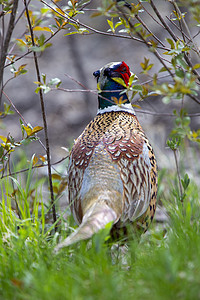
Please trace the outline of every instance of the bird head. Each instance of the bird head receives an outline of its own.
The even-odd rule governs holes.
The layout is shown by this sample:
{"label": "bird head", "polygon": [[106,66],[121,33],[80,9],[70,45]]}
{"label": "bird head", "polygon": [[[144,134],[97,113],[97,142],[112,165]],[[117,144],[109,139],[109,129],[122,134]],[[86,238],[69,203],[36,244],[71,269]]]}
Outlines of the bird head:
{"label": "bird head", "polygon": [[110,107],[117,109],[117,106],[124,104],[130,104],[128,97],[126,93],[126,89],[129,84],[129,79],[132,74],[127,64],[123,61],[121,62],[112,62],[106,65],[93,73],[94,77],[97,79],[98,89],[100,90],[98,98],[99,104],[99,108],[100,110],[108,108],[111,109]]}
{"label": "bird head", "polygon": [[108,64],[107,64],[99,70],[95,71],[93,74],[97,80],[98,85],[99,83],[99,88],[102,90],[111,90],[112,86],[116,88],[116,90],[121,90],[125,89],[125,87],[114,80],[116,78],[121,78],[124,82],[127,87],[128,85],[129,79],[131,75],[130,69],[126,63],[122,61],[123,62],[112,62]]}

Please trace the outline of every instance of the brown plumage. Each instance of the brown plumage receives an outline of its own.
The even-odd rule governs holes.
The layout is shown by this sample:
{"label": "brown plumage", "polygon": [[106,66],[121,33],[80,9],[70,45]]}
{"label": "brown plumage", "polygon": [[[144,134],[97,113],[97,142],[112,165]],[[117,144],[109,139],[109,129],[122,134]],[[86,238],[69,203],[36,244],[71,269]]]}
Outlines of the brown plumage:
{"label": "brown plumage", "polygon": [[[80,240],[89,238],[96,232],[108,223],[112,221],[114,226],[112,232],[113,234],[130,223],[137,228],[141,227],[145,231],[148,227],[154,216],[156,205],[157,181],[157,169],[155,157],[151,146],[140,125],[133,109],[128,100],[126,93],[120,94],[126,88],[115,82],[113,78],[118,77],[124,79],[124,83],[131,75],[128,66],[123,62],[121,63],[112,63],[106,66],[99,71],[94,73],[98,80],[102,92],[99,96],[99,110],[97,115],[87,126],[83,132],[75,142],[71,152],[69,165],[68,176],[69,201],[71,206],[71,210],[77,223],[80,224],[79,228],[63,242],[56,247],[56,251],[63,247],[67,246]],[[116,98],[123,97],[123,104],[116,104]],[[110,90],[105,97],[104,90]],[[112,87],[109,89],[109,82]]]}

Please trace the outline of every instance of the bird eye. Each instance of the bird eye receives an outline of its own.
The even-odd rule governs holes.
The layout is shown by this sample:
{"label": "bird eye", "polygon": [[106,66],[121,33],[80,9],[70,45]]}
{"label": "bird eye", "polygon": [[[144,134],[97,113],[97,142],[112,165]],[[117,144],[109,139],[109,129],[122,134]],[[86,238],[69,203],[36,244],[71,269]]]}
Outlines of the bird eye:
{"label": "bird eye", "polygon": [[110,76],[111,75],[111,71],[110,68],[106,68],[104,71],[104,76]]}

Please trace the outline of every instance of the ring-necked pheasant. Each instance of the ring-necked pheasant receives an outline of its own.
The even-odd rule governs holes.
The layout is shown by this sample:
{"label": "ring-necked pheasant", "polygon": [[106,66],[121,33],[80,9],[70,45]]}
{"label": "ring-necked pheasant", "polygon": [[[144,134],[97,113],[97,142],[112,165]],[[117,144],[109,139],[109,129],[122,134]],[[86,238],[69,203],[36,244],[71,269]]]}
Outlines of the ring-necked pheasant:
{"label": "ring-necked pheasant", "polygon": [[80,240],[89,238],[96,232],[106,226],[109,222],[113,221],[113,231],[117,232],[120,228],[124,229],[127,223],[131,223],[137,227],[142,227],[145,232],[154,216],[156,205],[157,183],[157,169],[155,157],[151,146],[140,125],[126,93],[126,88],[122,85],[120,81],[116,82],[114,78],[121,78],[127,87],[131,73],[125,62],[117,62],[108,64],[99,70],[93,73],[97,80],[100,91],[98,98],[98,110],[97,115],[86,127],[82,134],[77,138],[71,152],[69,164],[68,177],[69,200],[72,212],[76,221],[80,225],[77,230],[68,237],[54,249],[56,251]]}

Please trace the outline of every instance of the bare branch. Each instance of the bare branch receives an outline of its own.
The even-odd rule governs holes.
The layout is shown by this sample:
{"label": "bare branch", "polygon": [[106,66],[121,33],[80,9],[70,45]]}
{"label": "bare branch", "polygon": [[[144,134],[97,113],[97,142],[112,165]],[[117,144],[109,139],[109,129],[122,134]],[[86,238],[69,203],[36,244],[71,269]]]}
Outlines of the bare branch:
{"label": "bare branch", "polygon": [[190,94],[187,94],[187,96],[194,100],[196,103],[200,104],[200,100],[198,99],[194,96]]}
{"label": "bare branch", "polygon": [[[76,92],[87,92],[97,95],[99,95],[97,90],[93,90],[87,89],[84,90],[80,89],[68,89],[57,87],[59,88],[52,88],[52,90],[57,90],[65,92],[71,92],[69,93]],[[138,109],[133,109],[138,113],[142,113],[152,115],[163,116],[174,117],[176,116],[172,113],[167,113],[155,112],[146,110]],[[199,117],[200,115],[200,113],[189,113],[188,116],[191,117]],[[74,81],[78,83],[79,85],[83,86],[82,84],[73,78],[69,75],[66,75]],[[106,91],[107,90],[104,90],[105,94],[107,92],[111,92],[110,90]],[[145,82],[140,85],[143,85],[149,82]],[[162,76],[163,78],[167,76]],[[135,101],[136,102],[139,100]]]}
{"label": "bare branch", "polygon": [[[192,43],[193,43],[195,49],[197,54],[199,55],[197,56],[200,56],[200,52],[195,42],[194,41],[189,29],[187,23],[186,24],[185,20],[183,16],[181,19],[188,34]],[[172,0],[172,3],[175,9],[180,16],[181,16],[181,12],[177,4],[174,0]]]}
{"label": "bare branch", "polygon": [[177,26],[178,25],[169,18],[171,17],[166,16],[167,20],[174,26],[176,27],[176,29],[182,33],[183,36],[184,34],[184,38],[187,38],[189,42],[190,41],[192,40],[187,36],[185,32],[181,31],[181,29]]}
{"label": "bare branch", "polygon": [[154,11],[159,19],[163,25],[164,27],[168,32],[174,40],[176,42],[178,39],[174,33],[168,25],[164,20],[158,10],[156,6],[153,1],[154,0],[150,0],[150,3]]}
{"label": "bare branch", "polygon": [[[75,24],[77,24],[85,28],[94,33],[111,37],[114,37],[127,39],[131,39],[141,43],[144,43],[143,39],[140,39],[133,36],[127,36],[119,34],[114,33],[110,33],[98,30],[89,26],[89,25],[84,24],[78,20],[76,20],[72,17],[71,17],[64,11],[63,11],[61,7],[59,7],[57,3],[53,1],[50,1],[59,8],[62,12],[62,14],[58,11],[56,11],[53,7],[43,0],[40,0],[40,1],[52,10],[54,11],[62,17],[67,19],[68,20],[69,20]],[[160,46],[158,46],[159,49],[163,49],[166,50],[166,47]],[[151,43],[150,45],[152,46]]]}
{"label": "bare branch", "polygon": [[[2,49],[0,60],[0,88],[2,85],[3,77],[4,67],[8,50],[9,45],[12,33],[14,29],[14,24],[17,10],[18,4],[18,0],[14,0],[13,5],[12,11],[11,12],[10,19],[7,32],[4,43]],[[1,106],[2,91],[0,93],[0,104]]]}
{"label": "bare branch", "polygon": [[[46,119],[45,108],[42,90],[40,88],[39,90],[40,101],[41,105],[42,113],[44,128],[46,144],[47,163],[48,167],[48,172],[49,184],[51,197],[51,201],[53,216],[53,220],[55,224],[57,219],[56,214],[56,210],[54,200],[54,196],[52,180],[51,169],[50,151],[48,135],[47,123]],[[26,2],[26,0],[24,0],[24,3],[26,10],[27,19],[31,36],[32,41],[32,45],[35,46],[34,37],[34,35],[30,19],[28,8]],[[33,52],[35,65],[37,76],[37,81],[40,82],[41,82],[39,66],[36,52]],[[55,226],[55,231],[57,230],[57,226]]]}
{"label": "bare branch", "polygon": [[148,27],[141,18],[137,15],[135,15],[136,18],[143,26],[155,39],[155,40],[159,41],[157,42],[160,43],[166,50],[166,47],[162,41],[156,36],[155,35]]}
{"label": "bare branch", "polygon": [[182,35],[183,41],[186,42],[183,28],[181,20],[182,16],[181,18],[181,13],[177,6],[175,5],[173,1],[172,2],[172,3],[176,12],[177,15],[179,16],[178,21],[180,29],[180,31]]}
{"label": "bare branch", "polygon": [[[2,176],[1,175],[1,179],[6,177],[11,176],[17,175],[25,172],[28,172],[30,168],[25,168],[27,169],[22,169],[22,170],[7,174],[6,174]],[[57,165],[58,164],[62,162],[68,158],[70,156],[68,155],[64,157],[58,161],[55,161],[57,162],[51,164],[51,166]],[[46,166],[45,164],[39,164],[41,165],[32,166],[32,169],[38,169],[43,167],[47,167]]]}
{"label": "bare branch", "polygon": [[[28,124],[22,115],[16,107],[12,101],[4,91],[2,91],[2,92],[7,99],[8,100],[15,111],[20,117],[23,121],[25,125],[26,124],[28,127]],[[45,151],[46,151],[46,147],[45,146],[40,139],[38,140],[40,144],[41,144]]]}
{"label": "bare branch", "polygon": [[[26,53],[15,59],[15,63],[16,62],[21,59],[28,55],[29,54],[33,53],[33,52],[32,50],[28,50]],[[44,45],[45,44],[51,40],[58,32],[60,32],[61,29],[60,28],[56,31],[55,31],[53,35],[52,35],[44,41]],[[6,65],[5,65],[4,69],[5,68],[13,64],[13,62],[9,63]]]}
{"label": "bare branch", "polygon": [[[152,7],[159,19],[162,23],[165,28],[174,40],[176,42],[177,42],[179,38],[177,37],[176,36],[169,26],[168,25],[164,20],[157,9],[156,5],[154,4],[153,0],[150,0],[150,3]],[[198,73],[194,68],[193,70],[193,66],[187,54],[185,53],[187,52],[184,52],[184,56],[186,63],[187,61],[188,66],[192,68],[192,70],[193,74],[197,76],[199,81],[200,81],[200,75]],[[172,2],[173,4],[173,1]]]}
{"label": "bare branch", "polygon": [[163,58],[161,58],[161,57],[157,50],[153,47],[152,48],[152,44],[146,41],[144,37],[140,34],[140,32],[135,31],[134,25],[133,24],[129,18],[128,18],[124,12],[123,7],[119,6],[117,6],[118,11],[122,14],[123,18],[127,20],[126,21],[130,24],[129,25],[132,30],[133,31],[139,36],[142,41],[143,39],[143,41],[150,50],[150,47],[152,51],[160,62],[168,72],[171,76],[173,78],[174,76],[170,69],[168,67],[165,63]]}
{"label": "bare branch", "polygon": [[154,17],[154,16],[149,13],[149,9],[148,11],[140,0],[137,0],[138,2],[148,15],[160,26],[164,29],[165,27],[157,21]]}

